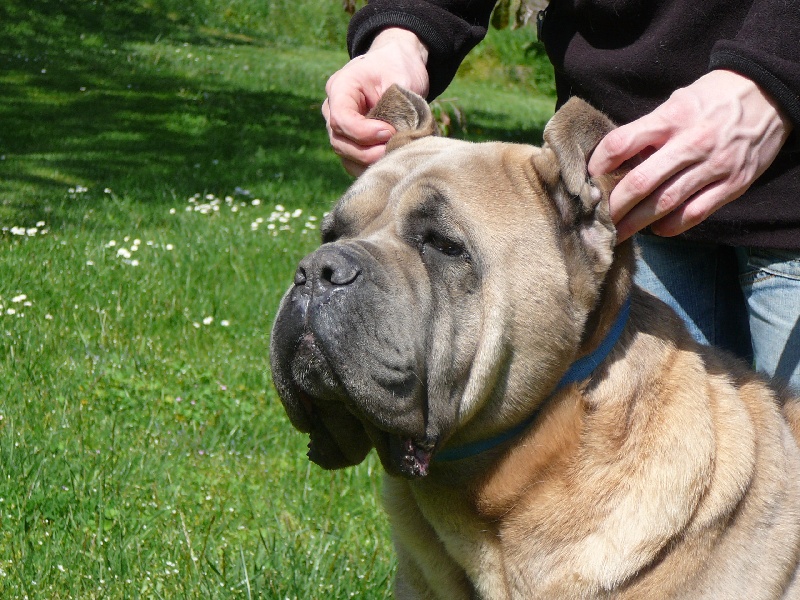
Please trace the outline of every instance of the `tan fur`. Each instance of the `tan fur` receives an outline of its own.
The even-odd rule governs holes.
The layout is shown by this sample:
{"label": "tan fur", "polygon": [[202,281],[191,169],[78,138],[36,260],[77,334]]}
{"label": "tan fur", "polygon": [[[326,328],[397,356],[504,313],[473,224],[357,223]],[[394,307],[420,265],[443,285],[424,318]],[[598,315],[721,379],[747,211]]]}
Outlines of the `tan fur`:
{"label": "tan fur", "polygon": [[[392,471],[392,459],[370,419],[361,418],[386,468],[384,499],[399,560],[394,594],[399,600],[646,599],[800,599],[800,401],[775,389],[732,357],[694,343],[677,316],[662,302],[632,286],[633,250],[630,242],[616,248],[606,200],[620,173],[593,181],[586,174],[586,157],[611,123],[582,102],[572,102],[548,125],[545,148],[504,144],[474,144],[428,137],[407,139],[359,179],[328,220],[351,228],[334,245],[366,249],[379,258],[397,294],[415,290],[403,303],[419,302],[420,331],[426,334],[426,432],[441,450],[492,437],[536,413],[533,423],[510,442],[468,459],[432,463],[428,475],[409,479]],[[443,196],[447,224],[470,242],[473,264],[470,271],[457,261],[437,279],[431,279],[407,233],[433,191]],[[591,352],[602,341],[629,293],[632,313],[620,339],[590,378],[551,392],[572,361]],[[290,416],[300,412],[289,390],[284,397]],[[393,319],[395,307],[381,305],[381,318]],[[391,100],[422,110],[405,96]],[[425,113],[403,121],[429,123]]]}

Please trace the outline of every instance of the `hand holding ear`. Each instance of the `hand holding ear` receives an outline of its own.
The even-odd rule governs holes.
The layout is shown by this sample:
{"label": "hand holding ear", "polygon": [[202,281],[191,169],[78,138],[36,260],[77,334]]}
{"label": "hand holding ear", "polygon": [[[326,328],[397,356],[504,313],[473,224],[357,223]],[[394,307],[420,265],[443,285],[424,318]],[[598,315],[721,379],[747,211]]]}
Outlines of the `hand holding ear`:
{"label": "hand holding ear", "polygon": [[428,94],[429,79],[426,67],[427,49],[413,33],[403,29],[391,28],[383,31],[376,36],[367,53],[353,59],[329,78],[326,87],[327,97],[322,107],[332,147],[341,158],[344,167],[352,175],[358,175],[384,155],[386,143],[395,132],[394,128],[382,121],[366,118],[367,113],[373,108],[384,93],[393,84],[398,84],[424,97]]}
{"label": "hand holding ear", "polygon": [[669,99],[650,114],[612,131],[598,144],[589,162],[589,170],[593,177],[610,172],[638,154],[645,159],[621,180],[612,193],[609,200],[612,217],[616,224],[619,242],[650,225],[654,233],[665,236],[677,235],[698,224],[722,206],[742,195],[774,160],[792,128],[791,123],[776,104],[753,81],[730,71],[711,71],[692,84],[675,92]]}

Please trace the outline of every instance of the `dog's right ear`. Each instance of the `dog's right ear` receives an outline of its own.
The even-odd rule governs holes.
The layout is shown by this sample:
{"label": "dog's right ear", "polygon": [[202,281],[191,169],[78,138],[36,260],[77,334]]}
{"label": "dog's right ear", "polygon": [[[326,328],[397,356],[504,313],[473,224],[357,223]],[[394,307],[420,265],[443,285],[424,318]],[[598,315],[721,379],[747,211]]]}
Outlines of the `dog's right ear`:
{"label": "dog's right ear", "polygon": [[368,113],[367,117],[384,121],[392,125],[398,131],[387,144],[387,152],[391,151],[419,138],[437,134],[436,126],[431,109],[427,102],[420,96],[395,84],[393,84],[383,95],[373,109]]}

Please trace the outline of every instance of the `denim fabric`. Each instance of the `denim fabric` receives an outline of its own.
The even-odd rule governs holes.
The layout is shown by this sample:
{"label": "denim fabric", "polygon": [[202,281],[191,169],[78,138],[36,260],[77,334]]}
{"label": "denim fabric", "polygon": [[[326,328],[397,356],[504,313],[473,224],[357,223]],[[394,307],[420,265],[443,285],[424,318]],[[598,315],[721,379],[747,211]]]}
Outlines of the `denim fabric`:
{"label": "denim fabric", "polygon": [[749,309],[749,321],[756,368],[762,372],[775,375],[778,379],[791,382],[794,389],[800,392],[800,252],[792,252],[739,248],[740,281]]}
{"label": "denim fabric", "polygon": [[720,346],[749,362],[759,371],[791,385],[796,392],[800,392],[800,252],[739,248],[645,235],[638,235],[637,241],[639,248],[636,283],[662,299],[678,312],[695,338],[702,343]]}

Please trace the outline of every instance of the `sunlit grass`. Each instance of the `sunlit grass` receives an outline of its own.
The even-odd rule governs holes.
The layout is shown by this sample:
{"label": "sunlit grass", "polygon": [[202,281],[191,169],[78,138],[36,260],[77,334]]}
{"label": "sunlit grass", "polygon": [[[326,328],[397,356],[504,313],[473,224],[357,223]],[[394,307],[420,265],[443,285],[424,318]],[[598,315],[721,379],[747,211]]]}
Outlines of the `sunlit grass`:
{"label": "sunlit grass", "polygon": [[[380,508],[380,466],[373,455],[359,467],[328,474],[305,459],[307,438],[291,429],[272,388],[268,367],[269,333],[275,310],[299,259],[318,244],[320,220],[350,181],[329,149],[320,110],[325,79],[347,59],[341,45],[343,16],[326,8],[303,38],[299,26],[284,27],[261,18],[284,4],[236,0],[195,3],[186,11],[176,2],[66,3],[46,0],[33,4],[12,0],[0,7],[0,29],[7,42],[0,50],[0,495],[0,598],[388,598],[394,563],[386,520]],[[535,87],[506,77],[506,48],[471,65],[475,77],[458,82],[447,95],[468,118],[464,137],[537,141],[553,100],[535,93]],[[316,3],[298,4],[298,19],[316,14]]]}
{"label": "sunlit grass", "polygon": [[[280,206],[249,195],[193,195],[144,218],[141,205],[92,188],[65,195],[69,201],[87,207],[82,226],[5,234],[0,241],[4,259],[0,272],[3,398],[0,404],[0,510],[4,524],[0,547],[0,589],[2,597],[153,597],[187,593],[194,597],[314,597],[322,584],[336,593],[386,587],[391,566],[386,528],[377,504],[375,461],[356,469],[331,475],[308,467],[302,435],[292,435],[270,388],[266,351],[272,315],[293,262],[316,243],[321,206]],[[94,194],[104,195],[115,210],[128,215],[132,224],[123,228],[103,227],[105,216],[96,216]]]}

